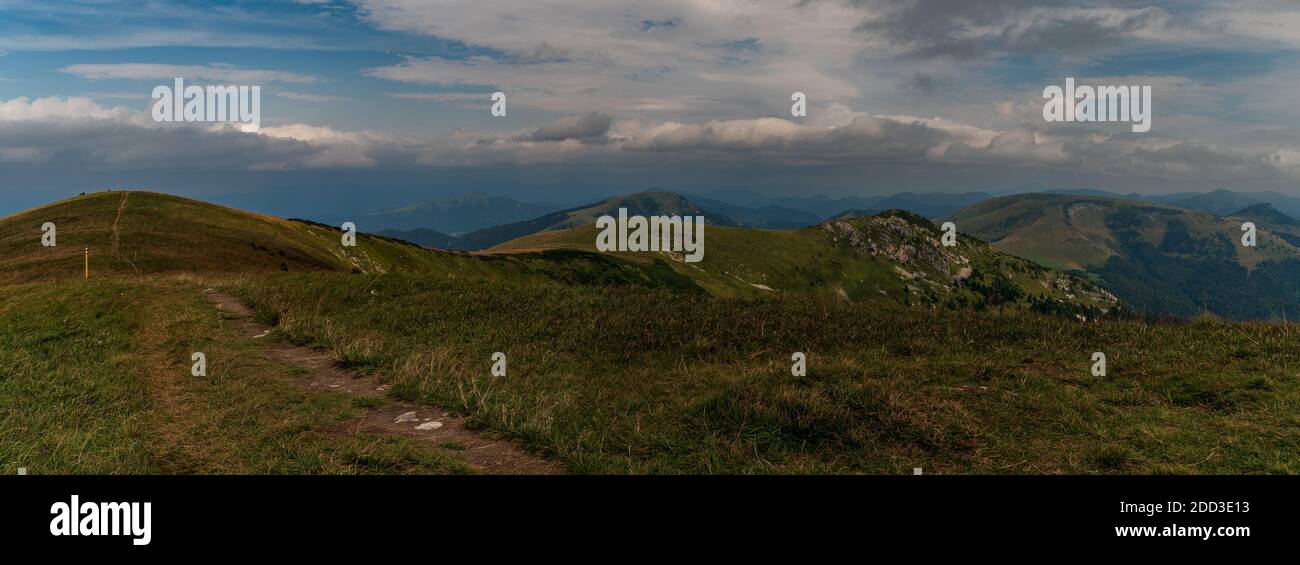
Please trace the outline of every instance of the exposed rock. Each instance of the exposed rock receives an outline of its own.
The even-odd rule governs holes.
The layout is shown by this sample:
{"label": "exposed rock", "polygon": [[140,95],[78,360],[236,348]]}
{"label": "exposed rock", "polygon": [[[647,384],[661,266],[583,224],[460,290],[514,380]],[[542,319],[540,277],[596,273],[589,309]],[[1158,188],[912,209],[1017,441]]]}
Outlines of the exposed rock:
{"label": "exposed rock", "polygon": [[413,411],[409,411],[402,414],[398,416],[394,419],[394,423],[398,423],[418,420],[417,412]]}

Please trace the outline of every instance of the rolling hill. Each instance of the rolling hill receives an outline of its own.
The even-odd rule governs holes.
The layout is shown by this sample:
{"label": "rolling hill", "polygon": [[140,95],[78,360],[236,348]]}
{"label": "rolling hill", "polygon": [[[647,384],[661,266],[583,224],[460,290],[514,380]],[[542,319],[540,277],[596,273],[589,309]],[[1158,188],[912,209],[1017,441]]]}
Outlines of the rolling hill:
{"label": "rolling hill", "polygon": [[[358,233],[355,247],[343,247],[339,228],[303,220],[289,220],[243,211],[176,196],[142,191],[108,191],[81,195],[0,219],[0,283],[76,280],[83,277],[83,250],[89,250],[91,277],[108,275],[139,276],[185,273],[204,275],[316,271],[367,273],[410,273],[491,278],[538,277],[583,284],[630,284],[642,286],[695,289],[691,282],[666,268],[633,263],[598,254],[554,252],[497,257],[427,249],[399,239]],[[41,246],[41,225],[48,221],[56,225],[57,246]]]}
{"label": "rolling hill", "polygon": [[[1105,197],[1056,194],[1025,194],[992,199],[964,209],[951,217],[960,231],[989,242],[994,249],[1057,268],[1088,273],[1123,300],[1148,313],[1192,316],[1205,310],[1234,319],[1271,319],[1300,315],[1300,286],[1293,282],[1300,273],[1300,247],[1296,247],[1296,226],[1285,223],[1285,216],[1270,209],[1251,207],[1242,211],[1247,217],[1223,216],[1162,204]],[[1241,246],[1242,222],[1263,217],[1256,247]]]}
{"label": "rolling hill", "polygon": [[[767,230],[706,225],[704,259],[697,263],[683,263],[679,253],[612,253],[634,262],[650,262],[668,258],[674,269],[714,295],[727,296],[816,295],[854,301],[873,301],[911,304],[1028,307],[1049,311],[1084,312],[1090,315],[1110,310],[1117,303],[1113,296],[1090,283],[996,251],[974,238],[961,237],[954,248],[941,246],[939,228],[927,220],[909,212],[895,210],[872,216],[833,220],[799,230]],[[586,225],[570,229],[539,232],[491,248],[492,253],[514,253],[553,249],[595,250],[595,226]]]}

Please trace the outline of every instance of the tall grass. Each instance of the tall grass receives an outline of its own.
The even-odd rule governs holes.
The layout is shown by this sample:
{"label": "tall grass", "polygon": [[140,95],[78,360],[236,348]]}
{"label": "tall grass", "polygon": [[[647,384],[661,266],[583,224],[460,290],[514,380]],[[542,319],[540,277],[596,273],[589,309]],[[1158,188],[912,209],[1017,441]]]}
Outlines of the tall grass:
{"label": "tall grass", "polygon": [[[538,280],[315,274],[247,278],[232,287],[292,340],[328,348],[345,364],[377,372],[393,383],[392,395],[446,406],[467,415],[471,423],[563,460],[574,472],[625,473],[909,472],[914,467],[949,473],[1166,473],[1288,473],[1300,471],[1296,369],[1300,350],[1290,326],[1271,324],[1110,322],[1084,323],[1034,314],[952,311],[802,299],[743,301],[631,287],[573,286]],[[797,350],[809,354],[808,377],[790,376],[790,355]],[[490,376],[490,355],[497,350],[509,355],[508,377]],[[1091,377],[1091,354],[1099,350],[1108,356],[1108,377]]]}

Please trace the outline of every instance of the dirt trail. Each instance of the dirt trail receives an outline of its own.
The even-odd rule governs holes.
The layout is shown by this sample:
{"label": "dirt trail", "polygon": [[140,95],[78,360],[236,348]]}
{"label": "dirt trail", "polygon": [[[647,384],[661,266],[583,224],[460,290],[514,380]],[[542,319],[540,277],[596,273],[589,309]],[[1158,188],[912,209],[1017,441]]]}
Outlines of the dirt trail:
{"label": "dirt trail", "polygon": [[[381,406],[368,410],[363,418],[351,425],[348,431],[398,435],[422,441],[482,472],[497,474],[563,474],[563,469],[559,465],[528,454],[507,441],[494,439],[466,428],[462,418],[430,405],[391,401],[385,401]],[[360,374],[334,366],[330,354],[268,338],[271,327],[255,321],[251,310],[235,297],[209,289],[204,295],[248,338],[264,339],[265,356],[274,361],[301,367],[309,372],[298,381],[306,388],[358,397],[383,398],[385,389],[374,376]],[[442,447],[453,443],[458,449]]]}
{"label": "dirt trail", "polygon": [[122,194],[114,221],[111,227],[111,251],[114,256],[127,263],[138,272],[141,270],[131,260],[121,255],[119,251],[120,243],[120,229],[119,224],[128,201],[130,192],[123,192]]}

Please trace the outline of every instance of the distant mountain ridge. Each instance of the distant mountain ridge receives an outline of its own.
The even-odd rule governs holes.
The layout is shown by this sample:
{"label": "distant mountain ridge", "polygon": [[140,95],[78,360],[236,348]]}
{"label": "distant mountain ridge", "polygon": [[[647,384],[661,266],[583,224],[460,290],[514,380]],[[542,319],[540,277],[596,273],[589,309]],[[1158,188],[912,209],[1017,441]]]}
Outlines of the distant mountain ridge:
{"label": "distant mountain ridge", "polygon": [[592,204],[559,211],[528,220],[473,231],[455,240],[452,245],[453,249],[469,251],[483,250],[514,239],[538,232],[559,230],[592,224],[602,215],[617,215],[619,208],[626,208],[629,215],[703,216],[707,224],[723,226],[735,226],[740,224],[726,216],[704,210],[679,194],[667,192],[642,192],[605,199]]}
{"label": "distant mountain ridge", "polygon": [[1292,196],[1273,191],[1253,192],[1238,192],[1226,189],[1218,189],[1206,192],[1186,192],[1166,194],[1146,195],[1133,192],[1123,194],[1101,190],[1082,188],[1078,189],[1052,189],[1041,192],[1052,194],[1066,194],[1088,196],[1102,196],[1167,204],[1187,209],[1207,212],[1219,215],[1228,215],[1254,204],[1266,203],[1288,216],[1300,218],[1300,197]]}
{"label": "distant mountain ridge", "polygon": [[[951,217],[960,230],[988,242],[994,249],[1054,267],[1087,273],[1136,309],[1147,313],[1192,316],[1206,310],[1233,319],[1295,319],[1300,313],[1300,223],[1270,207],[1255,205],[1240,210],[1246,217],[1225,216],[1158,203],[1099,196],[1034,193],[994,198],[966,208]],[[1256,247],[1245,247],[1240,242],[1242,221],[1259,221]],[[1199,202],[1226,202],[1222,194]]]}
{"label": "distant mountain ridge", "polygon": [[389,210],[360,214],[356,221],[359,227],[368,232],[377,232],[383,230],[406,230],[425,229],[448,234],[458,234],[488,227],[531,219],[555,211],[553,206],[528,203],[501,196],[472,193],[427,201]]}
{"label": "distant mountain ridge", "polygon": [[457,239],[457,237],[433,230],[420,228],[418,229],[404,230],[388,229],[374,232],[378,235],[398,239],[425,247],[441,249],[447,249],[452,247]]}

